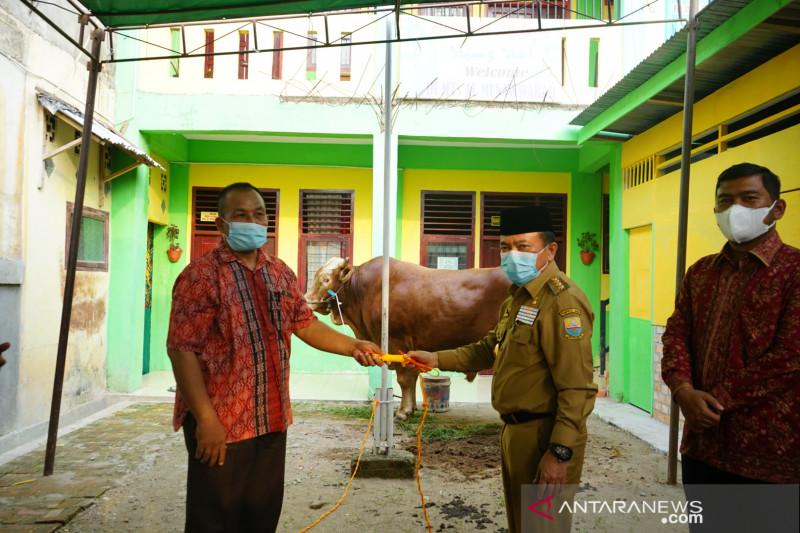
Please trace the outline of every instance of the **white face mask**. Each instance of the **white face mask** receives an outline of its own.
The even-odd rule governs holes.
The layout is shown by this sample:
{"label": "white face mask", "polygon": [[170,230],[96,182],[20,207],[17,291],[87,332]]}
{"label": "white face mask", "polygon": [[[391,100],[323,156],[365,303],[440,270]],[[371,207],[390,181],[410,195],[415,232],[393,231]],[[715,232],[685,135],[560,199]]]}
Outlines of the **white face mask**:
{"label": "white face mask", "polygon": [[774,206],[776,201],[770,207],[758,208],[748,208],[738,204],[733,205],[725,211],[715,214],[718,226],[725,237],[731,242],[740,243],[748,242],[766,233],[775,223],[775,220],[769,225],[764,224],[763,220]]}

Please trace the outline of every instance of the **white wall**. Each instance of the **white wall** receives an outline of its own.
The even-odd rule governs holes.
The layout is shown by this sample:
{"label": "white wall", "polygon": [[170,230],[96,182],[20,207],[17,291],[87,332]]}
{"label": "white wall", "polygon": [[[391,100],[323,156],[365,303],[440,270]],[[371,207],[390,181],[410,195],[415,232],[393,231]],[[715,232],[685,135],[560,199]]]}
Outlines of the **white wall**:
{"label": "white wall", "polygon": [[[44,154],[74,138],[74,129],[59,121],[56,143],[45,142],[45,113],[37,98],[37,90],[44,90],[82,110],[85,101],[87,79],[86,58],[65,39],[19,2],[12,0],[0,0],[0,136],[0,171],[0,263],[22,265],[22,283],[14,285],[0,283],[0,297],[11,301],[12,306],[1,305],[4,317],[0,322],[0,342],[12,342],[14,348],[6,354],[9,362],[0,372],[0,452],[19,443],[21,432],[41,428],[49,418],[65,277],[66,207],[75,197],[77,157],[71,149],[53,159],[55,166],[48,176],[42,159]],[[108,274],[79,272],[77,277],[73,313],[74,320],[69,342],[62,408],[67,421],[70,410],[98,399],[105,390],[105,310],[107,306]],[[96,106],[100,118],[113,116],[113,65],[100,74]],[[39,4],[39,8],[77,40],[79,27],[74,15],[54,6]],[[98,207],[98,146],[92,145],[85,206]],[[56,1],[62,7],[72,10],[68,3]],[[102,54],[106,57],[109,49],[104,45]],[[89,49],[90,43],[87,37],[83,46]],[[110,199],[103,208],[108,211]]]}

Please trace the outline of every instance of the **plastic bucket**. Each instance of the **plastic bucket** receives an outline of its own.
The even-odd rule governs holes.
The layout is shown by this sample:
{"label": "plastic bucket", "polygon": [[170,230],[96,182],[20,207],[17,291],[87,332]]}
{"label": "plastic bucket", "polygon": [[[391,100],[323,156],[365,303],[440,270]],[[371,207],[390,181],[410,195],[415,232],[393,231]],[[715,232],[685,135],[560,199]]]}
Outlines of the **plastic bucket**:
{"label": "plastic bucket", "polygon": [[450,382],[450,378],[445,376],[436,377],[422,376],[422,384],[429,408],[436,412],[444,412],[449,410]]}

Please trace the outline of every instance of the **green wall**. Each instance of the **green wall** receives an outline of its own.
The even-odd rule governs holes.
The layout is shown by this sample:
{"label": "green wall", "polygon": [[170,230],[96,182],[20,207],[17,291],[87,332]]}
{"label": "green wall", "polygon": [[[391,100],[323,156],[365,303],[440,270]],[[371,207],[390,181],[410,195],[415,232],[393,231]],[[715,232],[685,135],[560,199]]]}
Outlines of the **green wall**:
{"label": "green wall", "polygon": [[398,167],[408,169],[469,170],[479,170],[533,172],[571,172],[577,170],[578,166],[579,149],[562,148],[528,147],[514,148],[494,147],[490,145],[486,147],[450,147],[415,145],[402,145],[398,146]]}
{"label": "green wall", "polygon": [[592,340],[592,350],[595,357],[595,366],[599,365],[599,355],[600,322],[599,318],[600,302],[600,281],[602,260],[599,252],[589,266],[582,263],[580,255],[580,249],[577,244],[577,236],[586,231],[593,232],[600,236],[602,224],[602,178],[600,174],[578,173],[573,173],[571,184],[571,214],[569,222],[573,239],[568,243],[570,271],[570,276],[584,292],[589,300],[595,315]]}
{"label": "green wall", "polygon": [[[166,352],[166,344],[172,296],[171,292],[175,280],[185,266],[184,256],[176,263],[169,261],[166,253],[169,243],[166,237],[166,226],[155,225],[154,233],[152,313],[150,345],[151,349],[151,371],[171,370],[171,365]],[[170,169],[169,223],[177,225],[180,229],[179,242],[183,249],[187,250],[187,240],[192,232],[185,226],[189,209],[190,193],[188,185],[189,181],[189,165],[172,163]]]}

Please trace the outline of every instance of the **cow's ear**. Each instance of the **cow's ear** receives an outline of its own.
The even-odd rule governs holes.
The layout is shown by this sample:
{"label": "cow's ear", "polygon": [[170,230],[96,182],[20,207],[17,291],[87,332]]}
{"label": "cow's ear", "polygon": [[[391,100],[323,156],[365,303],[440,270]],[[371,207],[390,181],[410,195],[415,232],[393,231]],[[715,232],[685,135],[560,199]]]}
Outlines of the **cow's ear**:
{"label": "cow's ear", "polygon": [[354,269],[352,266],[349,265],[347,266],[341,270],[339,277],[341,283],[344,283],[348,281],[351,277],[353,275]]}

